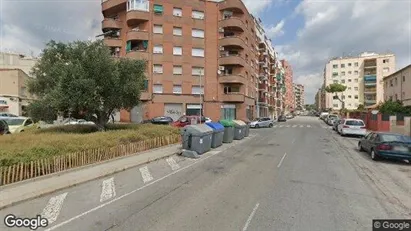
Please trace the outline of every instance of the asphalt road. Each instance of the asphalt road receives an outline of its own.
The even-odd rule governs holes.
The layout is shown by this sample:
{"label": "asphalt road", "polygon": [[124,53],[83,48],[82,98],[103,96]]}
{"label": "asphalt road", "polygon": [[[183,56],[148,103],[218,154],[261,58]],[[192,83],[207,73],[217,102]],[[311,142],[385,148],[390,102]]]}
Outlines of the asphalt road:
{"label": "asphalt road", "polygon": [[[14,206],[0,211],[1,218],[10,213],[26,217],[42,214],[52,220],[47,230],[61,230],[160,231],[186,231],[202,230],[206,231],[239,230],[267,231],[278,230],[371,230],[372,219],[395,218],[411,218],[411,165],[405,163],[388,161],[373,162],[366,153],[361,153],[356,150],[356,138],[340,137],[316,117],[298,117],[283,123],[279,123],[273,128],[257,129],[252,131],[253,138],[222,151],[212,151],[195,160],[181,157],[158,161],[122,172],[106,178],[93,181]],[[3,223],[0,230],[14,230],[6,228]]]}

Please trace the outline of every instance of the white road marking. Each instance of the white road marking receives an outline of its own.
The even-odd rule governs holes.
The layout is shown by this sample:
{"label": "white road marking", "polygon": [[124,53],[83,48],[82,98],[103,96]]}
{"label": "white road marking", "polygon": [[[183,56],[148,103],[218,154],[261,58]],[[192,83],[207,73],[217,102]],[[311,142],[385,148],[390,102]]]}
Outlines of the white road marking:
{"label": "white road marking", "polygon": [[287,154],[288,153],[285,153],[277,166],[279,168],[281,165]]}
{"label": "white road marking", "polygon": [[170,157],[166,159],[166,161],[169,165],[173,171],[179,169],[180,167],[176,162],[173,157]]}
{"label": "white road marking", "polygon": [[103,202],[116,196],[115,185],[114,181],[114,177],[107,179],[102,182],[102,190],[100,198],[100,202]]}
{"label": "white road marking", "polygon": [[259,206],[259,203],[257,203],[253,209],[246,222],[243,228],[243,231],[246,231],[249,225],[250,224],[253,217],[255,213]]}
{"label": "white road marking", "polygon": [[62,207],[64,201],[68,193],[67,192],[51,198],[50,199],[47,205],[42,212],[41,216],[44,218],[46,218],[48,220],[48,224],[50,224],[56,221]]}
{"label": "white road marking", "polygon": [[284,126],[287,127],[287,128],[291,126],[289,125]]}
{"label": "white road marking", "polygon": [[278,126],[276,125],[272,126],[275,128]]}
{"label": "white road marking", "polygon": [[300,124],[300,128],[303,128],[305,126],[301,125]]}
{"label": "white road marking", "polygon": [[141,173],[142,179],[143,177],[143,182],[146,183],[152,180],[153,180],[153,178],[149,171],[147,166],[146,166],[144,167],[143,167],[139,169]]}
{"label": "white road marking", "polygon": [[311,127],[311,125],[307,125],[307,127]]}
{"label": "white road marking", "polygon": [[294,128],[298,126],[296,125],[291,126]]}
{"label": "white road marking", "polygon": [[131,191],[121,196],[117,197],[98,206],[91,209],[71,218],[60,223],[45,230],[45,231],[49,231],[54,230],[72,222],[86,215],[105,207],[115,202],[133,194],[149,186],[165,179],[177,173],[193,166],[204,161],[213,156],[221,152],[216,152],[216,153],[199,159],[191,164],[179,169],[164,176],[160,178]]}
{"label": "white road marking", "polygon": [[280,128],[284,126],[282,125],[279,126]]}

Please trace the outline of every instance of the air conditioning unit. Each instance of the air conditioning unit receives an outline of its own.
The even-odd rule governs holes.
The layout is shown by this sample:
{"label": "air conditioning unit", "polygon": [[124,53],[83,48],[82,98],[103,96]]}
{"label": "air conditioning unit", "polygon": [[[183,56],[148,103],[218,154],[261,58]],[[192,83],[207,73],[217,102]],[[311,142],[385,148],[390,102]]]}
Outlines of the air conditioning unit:
{"label": "air conditioning unit", "polygon": [[219,30],[217,30],[221,33],[224,33],[224,28],[219,28]]}
{"label": "air conditioning unit", "polygon": [[116,31],[116,36],[120,36],[120,31]]}
{"label": "air conditioning unit", "polygon": [[220,51],[224,51],[224,47],[221,46],[219,49]]}
{"label": "air conditioning unit", "polygon": [[225,67],[223,66],[219,66],[219,70],[222,71],[226,70],[225,69]]}

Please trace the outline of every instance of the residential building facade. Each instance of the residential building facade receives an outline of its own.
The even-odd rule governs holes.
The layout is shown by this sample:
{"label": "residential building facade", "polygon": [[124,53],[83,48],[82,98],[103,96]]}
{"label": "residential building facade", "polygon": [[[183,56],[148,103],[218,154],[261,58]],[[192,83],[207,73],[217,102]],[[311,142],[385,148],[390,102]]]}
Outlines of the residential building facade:
{"label": "residential building facade", "polygon": [[304,108],[305,103],[304,96],[304,86],[301,84],[293,84],[294,89],[294,93],[295,101],[294,99],[295,104],[294,108],[297,110],[303,110]]}
{"label": "residential building facade", "polygon": [[0,71],[0,112],[6,112],[21,116],[25,115],[26,109],[27,105],[35,98],[29,94],[27,89],[26,84],[30,77],[26,73],[20,69],[8,69],[2,68]]}
{"label": "residential building facade", "polygon": [[282,65],[284,68],[285,76],[284,74],[285,87],[284,85],[285,100],[284,104],[285,109],[285,113],[289,113],[293,112],[295,108],[294,107],[295,104],[294,99],[294,94],[293,75],[293,71],[291,66],[285,59],[281,60]]}
{"label": "residential building facade", "polygon": [[157,116],[169,116],[176,120],[182,115],[196,115],[201,114],[214,120],[225,119],[251,119],[257,116],[260,62],[261,53],[259,49],[260,39],[257,35],[255,21],[241,0],[210,1],[195,0],[102,0],[102,11],[104,18],[102,25],[105,44],[110,47],[113,57],[125,57],[146,60],[147,66],[145,88],[141,95],[142,104],[130,111],[121,110],[120,117],[121,121],[128,121],[137,122]]}
{"label": "residential building facade", "polygon": [[402,102],[404,106],[411,106],[411,64],[403,68],[388,76],[384,77],[384,97],[385,101],[391,100],[396,101],[398,100]]}
{"label": "residential building facade", "polygon": [[0,52],[0,69],[20,69],[28,75],[30,76],[31,72],[31,70],[34,66],[36,63],[38,59],[20,54],[3,52]]}
{"label": "residential building facade", "polygon": [[[358,56],[344,57],[334,58],[327,63],[325,67],[324,78],[324,85],[327,86],[333,83],[338,83],[347,86],[347,89],[342,93],[337,94],[345,103],[345,108],[350,110],[357,109],[359,105],[363,105],[366,107],[371,107],[384,100],[384,95],[383,78],[389,75],[395,71],[395,54],[380,54],[364,52]],[[340,110],[342,107],[342,103],[333,96],[336,94],[326,93],[326,108],[330,108],[334,110]]]}

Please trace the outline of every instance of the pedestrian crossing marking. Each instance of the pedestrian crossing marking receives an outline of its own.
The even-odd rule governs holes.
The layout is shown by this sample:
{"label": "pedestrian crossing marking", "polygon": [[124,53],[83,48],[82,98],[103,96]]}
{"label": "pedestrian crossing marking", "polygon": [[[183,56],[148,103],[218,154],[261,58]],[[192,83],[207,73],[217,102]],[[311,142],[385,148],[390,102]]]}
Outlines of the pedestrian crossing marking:
{"label": "pedestrian crossing marking", "polygon": [[48,203],[42,212],[41,216],[44,218],[46,218],[48,220],[48,224],[50,224],[57,220],[57,218],[63,205],[63,203],[68,193],[67,192],[51,198],[50,199],[48,202]]}
{"label": "pedestrian crossing marking", "polygon": [[153,180],[153,178],[149,171],[147,166],[140,168],[139,170],[143,179],[143,182],[146,183]]}
{"label": "pedestrian crossing marking", "polygon": [[287,128],[291,126],[290,125],[286,125]]}
{"label": "pedestrian crossing marking", "polygon": [[311,127],[311,125],[307,125],[307,127]]}
{"label": "pedestrian crossing marking", "polygon": [[173,171],[174,171],[180,168],[180,166],[176,162],[173,157],[170,157],[166,159],[166,161]]}
{"label": "pedestrian crossing marking", "polygon": [[294,128],[298,125],[294,125],[292,127]]}
{"label": "pedestrian crossing marking", "polygon": [[276,125],[272,126],[275,128],[278,126]]}
{"label": "pedestrian crossing marking", "polygon": [[282,125],[279,126],[280,128],[284,126]]}
{"label": "pedestrian crossing marking", "polygon": [[302,125],[300,125],[300,128],[305,127]]}
{"label": "pedestrian crossing marking", "polygon": [[102,191],[100,197],[100,202],[103,202],[108,200],[116,196],[115,185],[114,181],[114,177],[107,179],[102,182]]}

